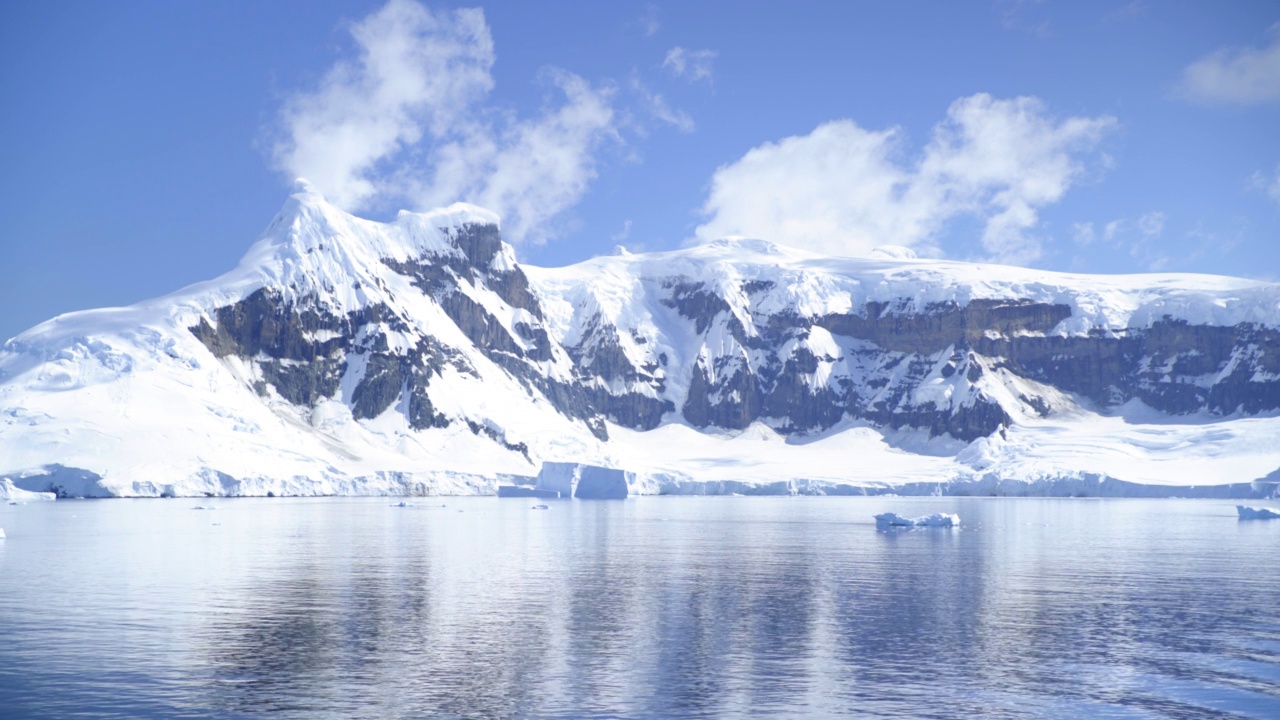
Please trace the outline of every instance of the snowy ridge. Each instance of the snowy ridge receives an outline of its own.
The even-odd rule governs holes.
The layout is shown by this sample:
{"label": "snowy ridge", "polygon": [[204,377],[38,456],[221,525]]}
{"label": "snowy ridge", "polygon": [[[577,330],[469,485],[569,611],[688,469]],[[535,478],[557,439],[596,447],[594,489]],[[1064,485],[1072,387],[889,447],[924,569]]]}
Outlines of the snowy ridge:
{"label": "snowy ridge", "polygon": [[238,266],[223,276],[135,306],[66,314],[26,331],[0,348],[0,481],[9,492],[54,491],[67,495],[492,494],[501,478],[534,477],[545,460],[594,464],[632,471],[632,492],[927,492],[1127,494],[1136,486],[1266,497],[1280,479],[1280,285],[1204,275],[1089,276],[918,258],[891,247],[868,258],[827,258],[757,240],[728,239],[665,253],[618,253],[557,270],[522,266],[499,236],[497,216],[464,203],[379,223],[347,215],[302,182]]}
{"label": "snowy ridge", "polygon": [[[759,311],[772,313],[789,309],[805,316],[862,309],[870,302],[894,303],[903,310],[924,311],[929,305],[951,302],[966,306],[973,299],[1014,300],[1069,305],[1072,315],[1051,330],[1054,335],[1083,335],[1092,330],[1120,331],[1146,327],[1166,316],[1196,324],[1230,326],[1245,322],[1280,328],[1280,284],[1231,277],[1195,274],[1083,275],[999,265],[901,257],[842,258],[823,256],[758,240],[722,239],[681,250],[655,253],[602,256],[565,268],[525,268],[546,294],[572,307],[582,297],[593,296],[607,316],[626,322],[628,312],[642,318],[644,311],[625,301],[636,296],[620,292],[626,287],[637,288],[646,279],[681,276],[722,289],[745,305],[747,298],[736,289],[744,282],[770,282],[775,284],[756,301]],[[559,331],[571,345],[576,328],[564,310],[553,315]]]}

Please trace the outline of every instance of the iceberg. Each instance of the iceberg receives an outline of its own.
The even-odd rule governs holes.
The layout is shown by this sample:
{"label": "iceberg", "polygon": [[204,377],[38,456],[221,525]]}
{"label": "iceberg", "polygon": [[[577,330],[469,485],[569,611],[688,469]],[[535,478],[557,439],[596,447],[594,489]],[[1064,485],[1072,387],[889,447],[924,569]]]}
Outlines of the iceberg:
{"label": "iceberg", "polygon": [[1253,507],[1237,505],[1238,519],[1243,520],[1280,519],[1280,511],[1274,509],[1262,507]]}
{"label": "iceberg", "polygon": [[945,527],[949,528],[960,524],[959,515],[943,513],[936,513],[912,519],[892,512],[875,515],[877,529],[886,529],[900,527]]}
{"label": "iceberg", "polygon": [[544,462],[537,477],[535,488],[540,491],[557,493],[558,497],[572,497],[577,482],[579,467],[578,463],[558,462]]}
{"label": "iceberg", "polygon": [[895,513],[883,513],[875,516],[877,528],[902,527],[910,527],[915,525],[915,521]]}
{"label": "iceberg", "polygon": [[[624,499],[628,497],[630,482],[634,481],[636,474],[619,469],[577,463],[559,462],[544,462],[537,478],[535,491],[549,493],[558,493],[559,497],[573,497],[581,499]],[[524,496],[541,497],[551,497],[551,495],[540,495],[529,493]]]}
{"label": "iceberg", "polygon": [[587,465],[582,465],[574,497],[581,499],[625,499],[628,495],[628,474],[624,470]]}
{"label": "iceberg", "polygon": [[5,539],[5,537],[6,537],[3,529],[1,527],[0,530],[0,539]]}

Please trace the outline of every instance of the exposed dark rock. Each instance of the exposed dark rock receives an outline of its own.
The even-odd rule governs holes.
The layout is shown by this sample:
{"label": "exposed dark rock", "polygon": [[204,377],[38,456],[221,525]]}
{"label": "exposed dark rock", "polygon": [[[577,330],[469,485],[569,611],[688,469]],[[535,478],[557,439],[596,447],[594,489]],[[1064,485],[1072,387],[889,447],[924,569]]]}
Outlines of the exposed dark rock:
{"label": "exposed dark rock", "polygon": [[695,367],[690,385],[689,394],[683,409],[684,416],[689,423],[697,427],[714,426],[741,430],[760,417],[760,412],[763,402],[756,374],[739,363],[734,371],[713,385],[709,381],[706,369],[701,366]]}
{"label": "exposed dark rock", "polygon": [[502,242],[500,230],[497,225],[487,224],[469,223],[449,232],[450,241],[464,253],[473,267],[488,267],[492,262],[494,258],[501,250]]}
{"label": "exposed dark rock", "polygon": [[923,312],[907,312],[900,306],[877,302],[868,303],[863,314],[833,314],[814,319],[815,323],[834,333],[872,342],[887,350],[932,354],[953,346],[970,346],[992,331],[1005,335],[1024,332],[1046,333],[1070,315],[1070,306],[1019,301],[974,300],[964,307],[952,302],[928,304]]}
{"label": "exposed dark rock", "polygon": [[522,348],[501,323],[482,306],[461,292],[456,291],[442,294],[437,300],[446,313],[472,342],[485,353],[502,352],[521,357],[525,354]]}
{"label": "exposed dark rock", "polygon": [[357,419],[371,419],[379,416],[400,397],[405,380],[402,370],[402,359],[381,351],[368,354],[364,376],[352,391],[351,404],[352,414]]}
{"label": "exposed dark rock", "polygon": [[1224,415],[1239,411],[1253,414],[1280,408],[1280,381],[1275,379],[1280,361],[1280,331],[1247,323],[1229,327],[1191,324],[1166,318],[1146,327],[1115,336],[1099,334],[1067,337],[1045,336],[984,337],[973,345],[980,354],[997,358],[1010,371],[1089,398],[1102,406],[1112,406],[1136,398],[1157,409],[1174,415],[1202,411]]}
{"label": "exposed dark rock", "polygon": [[266,360],[259,363],[265,381],[276,389],[283,398],[296,405],[307,407],[312,407],[319,400],[333,396],[337,392],[345,366],[345,361],[329,359],[318,359],[309,362],[293,364],[275,360]]}
{"label": "exposed dark rock", "polygon": [[324,308],[313,304],[300,307],[284,303],[281,294],[277,291],[263,288],[253,293],[239,302],[215,310],[216,328],[204,318],[190,330],[219,358],[233,354],[248,357],[264,354],[271,358],[307,361],[329,356],[343,347],[343,338],[339,337],[321,342],[308,339],[306,334],[321,331],[343,332],[349,330],[341,319]]}
{"label": "exposed dark rock", "polygon": [[[474,223],[450,232],[451,251],[407,261],[383,261],[435,300],[475,347],[535,395],[543,396],[565,416],[583,421],[597,437],[606,438],[605,419],[630,428],[651,429],[677,410],[693,426],[739,429],[762,420],[786,433],[818,432],[852,416],[890,428],[911,427],[970,441],[1011,424],[1011,413],[1030,411],[1046,417],[1053,409],[1045,397],[1027,392],[1018,399],[1024,408],[1004,408],[981,390],[990,373],[1011,373],[1073,394],[1105,409],[1136,399],[1167,413],[1255,414],[1280,410],[1280,331],[1247,323],[1229,327],[1191,324],[1166,318],[1146,327],[1062,337],[1052,331],[1072,313],[1068,305],[1016,300],[979,299],[919,306],[909,299],[870,303],[851,312],[806,316],[796,311],[734,313],[729,301],[703,282],[677,276],[661,281],[662,303],[690,321],[694,335],[731,340],[691,365],[677,365],[638,328],[619,328],[596,315],[575,346],[560,348],[548,331],[542,307],[521,268],[494,269],[494,260],[504,251],[497,226]],[[344,374],[365,367],[349,398],[354,417],[367,420],[400,406],[414,428],[441,427],[450,422],[431,405],[427,386],[447,367],[478,375],[461,353],[425,336],[410,350],[393,350],[387,334],[411,334],[409,321],[384,304],[341,315],[311,297],[285,302],[282,292],[265,289],[213,312],[189,329],[218,357],[237,356],[257,365],[262,379],[253,386],[261,394],[272,388],[288,401],[305,407],[337,394]],[[509,328],[472,296],[491,292],[507,306],[525,311]],[[833,333],[840,349],[820,356],[804,343],[815,325]],[[919,401],[922,384],[948,382],[946,407]],[[741,293],[756,300],[776,286],[772,280],[749,280],[739,286]],[[688,393],[679,409],[666,396],[668,380],[688,382]],[[562,350],[573,363],[572,380],[549,373]],[[528,453],[492,427],[472,427],[513,451]],[[688,378],[670,378],[668,372],[691,372]]]}
{"label": "exposed dark rock", "polygon": [[664,283],[664,288],[670,289],[671,295],[661,301],[664,305],[674,308],[684,317],[694,321],[697,333],[704,333],[718,314],[722,312],[729,312],[732,308],[723,298],[706,289],[704,284],[683,279],[675,279]]}
{"label": "exposed dark rock", "polygon": [[506,449],[515,452],[519,452],[525,457],[526,461],[532,462],[528,453],[528,449],[527,444],[523,442],[515,443],[508,442],[504,433],[488,425],[478,423],[467,419],[466,424],[473,434],[486,436]]}
{"label": "exposed dark rock", "polygon": [[491,272],[486,283],[504,302],[513,307],[526,310],[539,320],[543,320],[543,314],[541,306],[531,292],[527,277],[521,269],[517,268],[506,272]]}

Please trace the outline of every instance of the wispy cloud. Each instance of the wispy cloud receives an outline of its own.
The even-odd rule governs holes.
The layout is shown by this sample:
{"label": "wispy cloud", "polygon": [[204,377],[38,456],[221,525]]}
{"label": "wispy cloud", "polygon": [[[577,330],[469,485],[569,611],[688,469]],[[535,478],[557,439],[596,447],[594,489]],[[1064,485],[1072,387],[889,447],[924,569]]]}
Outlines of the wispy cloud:
{"label": "wispy cloud", "polygon": [[847,119],[822,124],[812,133],[758,146],[714,174],[703,210],[708,219],[694,231],[701,240],[730,235],[750,235],[832,254],[862,254],[882,244],[906,245],[930,254],[940,252],[938,235],[947,223],[961,216],[977,217],[984,225],[981,241],[990,258],[1003,262],[1028,263],[1042,255],[1041,239],[1035,235],[1040,209],[1059,201],[1084,170],[1084,160],[1117,121],[1110,116],[1052,118],[1037,98],[996,99],[984,93],[955,100],[923,150],[907,162],[901,129],[868,130]]}
{"label": "wispy cloud", "polygon": [[1099,232],[1091,221],[1073,224],[1072,237],[1077,246],[1086,247],[1097,244],[1106,246],[1112,250],[1129,254],[1136,264],[1149,271],[1159,271],[1168,267],[1172,259],[1161,241],[1168,217],[1164,211],[1151,211],[1134,218],[1118,218],[1105,223]]}
{"label": "wispy cloud", "polygon": [[1261,171],[1256,171],[1251,177],[1249,183],[1254,189],[1261,191],[1266,194],[1269,198],[1280,205],[1280,165],[1278,165],[1274,173],[1269,176]]}
{"label": "wispy cloud", "polygon": [[708,49],[694,50],[689,50],[682,47],[673,47],[667,52],[662,66],[676,76],[692,82],[702,80],[711,81],[713,76],[712,64],[717,56],[716,52]]}
{"label": "wispy cloud", "polygon": [[670,105],[663,95],[652,90],[637,77],[633,77],[630,86],[631,92],[639,102],[641,109],[653,118],[664,124],[674,127],[682,132],[693,132],[695,128],[695,123],[692,117],[687,113]]}
{"label": "wispy cloud", "polygon": [[629,238],[633,224],[631,219],[626,219],[623,224],[622,228],[617,232],[610,236],[610,239],[614,244],[619,245],[623,243]]}
{"label": "wispy cloud", "polygon": [[1253,105],[1280,102],[1280,22],[1269,28],[1270,42],[1264,47],[1237,47],[1220,49],[1197,60],[1183,70],[1179,91],[1181,95],[1190,101],[1208,104]]}
{"label": "wispy cloud", "polygon": [[646,4],[640,16],[636,21],[642,32],[647,37],[653,37],[661,28],[661,23],[659,19],[659,9],[655,4]]}
{"label": "wispy cloud", "polygon": [[397,200],[420,210],[464,199],[489,208],[502,215],[505,235],[514,242],[539,242],[551,235],[553,219],[580,199],[597,173],[597,157],[603,144],[619,138],[615,122],[615,90],[611,85],[596,86],[564,70],[546,69],[541,78],[559,97],[534,118],[524,118],[484,103],[493,85],[494,43],[481,9],[433,11],[412,0],[391,0],[385,6],[351,26],[357,57],[335,63],[316,89],[289,97],[280,114],[280,135],[272,150],[276,165],[291,176],[306,177],[335,203],[353,212]]}
{"label": "wispy cloud", "polygon": [[1046,0],[994,0],[992,4],[1000,20],[1001,26],[1004,30],[1018,32],[1026,32],[1042,37],[1050,36],[1050,24],[1048,20],[1038,16],[1039,12],[1046,4]]}

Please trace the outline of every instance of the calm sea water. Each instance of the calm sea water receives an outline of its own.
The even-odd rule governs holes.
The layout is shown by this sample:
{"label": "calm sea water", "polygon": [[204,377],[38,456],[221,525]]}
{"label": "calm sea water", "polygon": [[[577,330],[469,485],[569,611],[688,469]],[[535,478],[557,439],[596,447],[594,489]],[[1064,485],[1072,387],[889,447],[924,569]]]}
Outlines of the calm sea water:
{"label": "calm sea water", "polygon": [[[140,717],[813,717],[1280,718],[1280,521],[1239,522],[1229,502],[919,498],[685,498],[552,502],[545,512],[520,499],[422,499],[403,509],[384,498],[63,501],[0,509],[0,672],[0,717]],[[888,510],[913,515],[944,510],[962,515],[962,528],[877,532],[871,515]]]}

